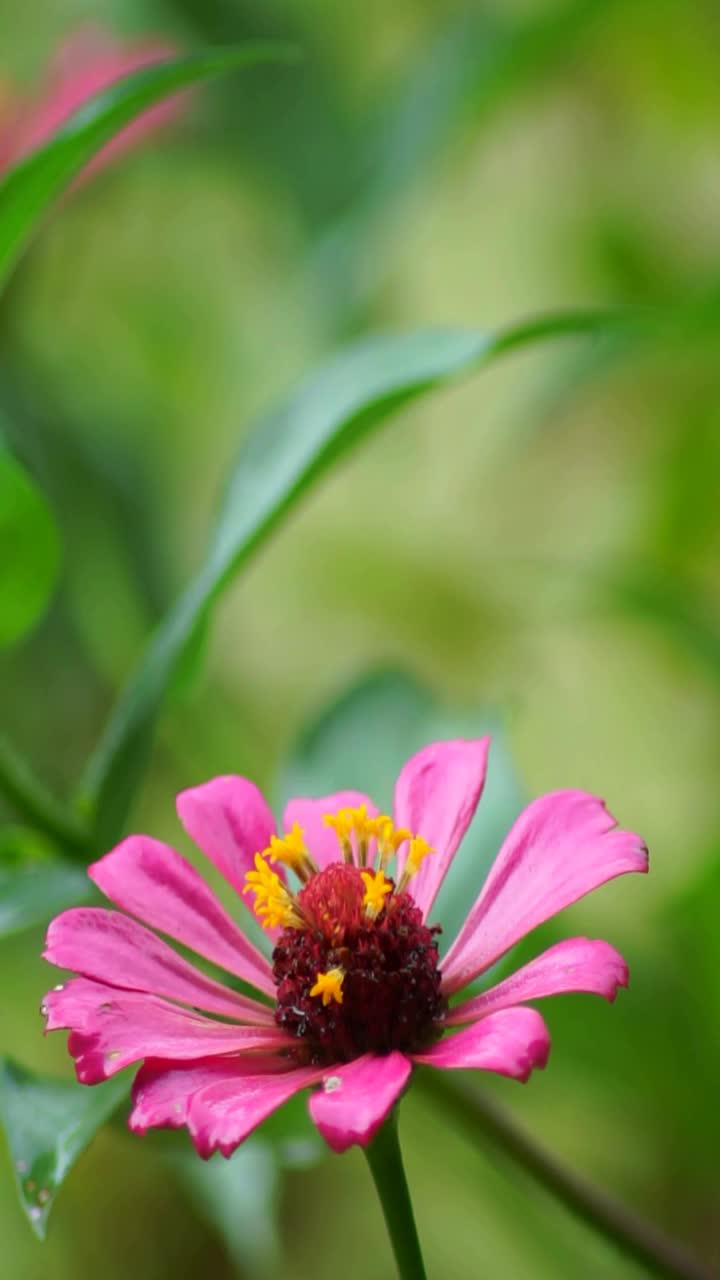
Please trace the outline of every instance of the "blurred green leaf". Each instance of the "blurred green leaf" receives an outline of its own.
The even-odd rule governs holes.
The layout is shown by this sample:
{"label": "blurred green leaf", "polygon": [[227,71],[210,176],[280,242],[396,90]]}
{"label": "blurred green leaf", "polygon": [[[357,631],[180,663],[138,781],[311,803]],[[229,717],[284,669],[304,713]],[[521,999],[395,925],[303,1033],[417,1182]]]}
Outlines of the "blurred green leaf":
{"label": "blurred green leaf", "polygon": [[172,94],[222,73],[263,62],[287,60],[295,56],[293,49],[277,41],[216,49],[163,62],[125,77],[91,99],[62,126],[48,143],[33,151],[9,171],[0,185],[0,285],[5,280],[53,200],[105,144],[137,117]]}
{"label": "blurred green leaf", "polygon": [[54,860],[42,860],[23,865],[0,866],[0,939],[38,924],[46,923],[57,912],[88,900],[94,892],[93,885],[83,870],[66,862]]}
{"label": "blurred green leaf", "polygon": [[127,1080],[121,1076],[107,1083],[91,1088],[72,1083],[33,1075],[22,1066],[7,1058],[0,1061],[0,1117],[6,1132],[9,1150],[21,1203],[36,1235],[45,1238],[48,1218],[58,1191],[69,1171],[100,1128],[127,1095]]}
{"label": "blurred green leaf", "polygon": [[12,806],[39,830],[45,833],[62,849],[85,857],[89,851],[89,832],[75,813],[67,808],[50,793],[35,775],[29,764],[15,749],[6,737],[0,732],[0,790],[9,800]]}
{"label": "blurred green leaf", "polygon": [[54,519],[43,497],[20,464],[3,446],[0,439],[0,591],[0,647],[14,643],[32,627],[46,607],[56,580],[59,562],[59,541]]}
{"label": "blurred green leaf", "polygon": [[303,1092],[273,1113],[247,1142],[237,1149],[229,1160],[215,1158],[208,1162],[200,1161],[186,1142],[181,1152],[173,1153],[171,1164],[190,1193],[194,1204],[216,1229],[233,1259],[244,1275],[264,1277],[281,1264],[279,1216],[282,1196],[282,1179],[285,1171],[309,1168],[327,1155],[327,1150],[308,1114],[307,1095]]}
{"label": "blurred green leaf", "polygon": [[261,419],[248,434],[230,476],[227,492],[204,564],[155,635],[135,675],[126,688],[89,766],[85,786],[96,807],[98,842],[104,846],[116,838],[124,823],[131,800],[149,759],[154,720],[181,656],[213,603],[243,563],[317,479],[382,421],[420,395],[488,364],[506,352],[542,341],[628,331],[639,319],[625,312],[597,311],[550,314],[495,333],[451,330],[421,331],[407,335],[378,336],[350,345],[318,372],[308,377],[280,408]]}
{"label": "blurred green leaf", "polygon": [[451,709],[437,703],[430,693],[405,675],[387,672],[371,675],[342,696],[307,729],[292,752],[280,780],[280,799],[283,804],[293,795],[316,796],[346,788],[364,790],[383,810],[392,812],[393,786],[403,764],[411,755],[429,743],[455,737],[478,737],[490,732],[493,738],[485,788],[476,816],[453,861],[452,868],[439,894],[432,918],[442,923],[446,947],[459,929],[510,826],[524,804],[523,791],[512,762],[509,748],[497,716],[483,709]]}
{"label": "blurred green leaf", "polygon": [[194,1206],[218,1232],[233,1260],[243,1274],[262,1276],[274,1271],[280,1262],[278,1220],[281,1173],[272,1148],[263,1142],[250,1140],[237,1149],[229,1160],[215,1159],[205,1163],[200,1161],[194,1152],[186,1152],[172,1163],[189,1191]]}

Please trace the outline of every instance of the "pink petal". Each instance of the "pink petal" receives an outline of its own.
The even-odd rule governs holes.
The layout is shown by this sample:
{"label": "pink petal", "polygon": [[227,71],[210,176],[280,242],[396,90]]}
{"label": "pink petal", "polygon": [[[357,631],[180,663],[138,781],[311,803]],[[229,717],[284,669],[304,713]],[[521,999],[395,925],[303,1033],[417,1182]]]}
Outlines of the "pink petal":
{"label": "pink petal", "polygon": [[494,962],[527,933],[598,886],[624,873],[647,871],[647,849],[638,835],[619,829],[600,799],[580,791],[561,791],[542,796],[525,809],[507,835],[480,894],[442,964],[445,992],[457,991]]}
{"label": "pink petal", "polygon": [[497,1010],[556,994],[579,992],[599,995],[613,1002],[619,987],[626,987],[628,980],[627,966],[621,955],[607,942],[579,937],[563,941],[549,948],[534,960],[487,991],[452,1008],[445,1019],[447,1025],[473,1021]]}
{"label": "pink petal", "polygon": [[151,1127],[179,1127],[187,1123],[190,1103],[194,1095],[207,1086],[222,1082],[234,1081],[242,1076],[263,1074],[267,1072],[287,1072],[287,1062],[279,1057],[254,1056],[249,1061],[236,1056],[210,1058],[184,1063],[152,1058],[141,1066],[135,1078],[132,1090],[133,1110],[129,1118],[129,1126],[135,1133],[144,1134]]}
{"label": "pink petal", "polygon": [[324,815],[334,813],[343,808],[357,808],[364,805],[369,816],[377,816],[379,810],[366,795],[355,791],[341,791],[319,798],[293,798],[286,806],[283,817],[284,830],[290,830],[296,821],[304,832],[306,846],[321,870],[334,862],[342,861],[342,854],[336,833],[322,823]]}
{"label": "pink petal", "polygon": [[489,1070],[525,1082],[534,1068],[545,1067],[550,1047],[550,1036],[541,1015],[534,1009],[515,1007],[496,1012],[464,1029],[443,1039],[425,1052],[412,1055],[413,1061],[441,1068]]}
{"label": "pink petal", "polygon": [[[426,857],[410,883],[410,892],[427,917],[452,860],[474,814],[484,786],[490,738],[475,740],[458,739],[430,745],[413,756],[404,766],[398,778],[395,791],[395,822],[398,827],[409,829],[413,835],[421,835],[436,851]],[[398,867],[401,872],[407,855],[407,844],[400,851]]]}
{"label": "pink petal", "polygon": [[372,1139],[407,1084],[411,1073],[411,1064],[401,1052],[394,1051],[385,1056],[365,1055],[347,1064],[325,1069],[322,1089],[312,1094],[309,1100],[309,1108],[312,1119],[332,1150],[340,1154],[356,1143],[364,1147]]}
{"label": "pink petal", "polygon": [[[221,776],[199,786],[180,792],[176,801],[179,817],[189,835],[241,896],[244,890],[246,873],[253,868],[255,854],[267,848],[276,829],[274,818],[262,794],[253,783],[239,776]],[[245,896],[242,900],[250,907],[252,900]]]}
{"label": "pink petal", "polygon": [[316,1067],[292,1069],[281,1073],[276,1071],[251,1074],[239,1073],[236,1077],[208,1085],[190,1098],[187,1125],[195,1146],[203,1158],[208,1158],[219,1149],[227,1157],[268,1116],[301,1089],[317,1081],[323,1073]]}
{"label": "pink petal", "polygon": [[172,848],[148,836],[130,836],[104,857],[88,868],[88,874],[109,899],[128,912],[269,995],[276,994],[269,963],[240,931],[196,870]]}
{"label": "pink petal", "polygon": [[59,967],[72,970],[85,977],[117,987],[162,996],[240,1021],[260,1024],[273,1023],[273,1012],[268,1007],[242,995],[201,973],[154,934],[127,916],[100,908],[77,908],[65,912],[52,921],[48,930],[44,958]]}
{"label": "pink petal", "polygon": [[80,977],[47,994],[43,1009],[47,1017],[46,1030],[70,1029],[68,1048],[75,1061],[78,1080],[82,1083],[93,1084],[107,1078],[134,1062],[153,1057],[184,1060],[258,1049],[269,1051],[280,1050],[291,1042],[285,1033],[274,1027],[261,1028],[216,1022],[173,1005],[155,996],[122,991]]}

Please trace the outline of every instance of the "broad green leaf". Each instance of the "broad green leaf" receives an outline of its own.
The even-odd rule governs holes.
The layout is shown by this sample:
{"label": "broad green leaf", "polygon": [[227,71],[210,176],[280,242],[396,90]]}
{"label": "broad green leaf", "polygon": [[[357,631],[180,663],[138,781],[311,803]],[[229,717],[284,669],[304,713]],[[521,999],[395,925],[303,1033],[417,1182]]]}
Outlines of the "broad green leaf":
{"label": "broad green leaf", "polygon": [[264,42],[216,49],[163,62],[125,77],[88,101],[59,129],[49,142],[31,153],[8,172],[0,186],[0,286],[6,278],[53,200],[109,140],[149,108],[175,93],[222,73],[263,62],[286,61],[294,57],[294,50],[280,43]]}
{"label": "broad green leaf", "polygon": [[133,795],[149,758],[154,720],[182,654],[210,607],[232,577],[298,500],[327,469],[394,412],[422,394],[487,365],[506,352],[542,341],[627,331],[637,320],[623,311],[551,314],[495,333],[450,330],[422,331],[406,335],[373,337],[351,345],[303,383],[280,408],[261,419],[247,435],[230,476],[227,494],[203,565],[155,635],[137,671],[126,688],[89,766],[85,786],[97,812],[97,838],[101,846],[113,840],[122,828]]}
{"label": "broad green leaf", "polygon": [[38,924],[46,923],[58,912],[86,901],[94,894],[93,885],[81,868],[60,860],[43,859],[22,865],[0,865],[0,939]]}
{"label": "broad green leaf", "polygon": [[281,1172],[273,1150],[268,1144],[252,1139],[237,1149],[229,1160],[215,1159],[205,1163],[199,1160],[195,1152],[189,1150],[173,1161],[173,1166],[190,1194],[193,1204],[211,1226],[215,1228],[242,1275],[259,1276],[276,1273],[280,1261],[278,1216],[279,1212]]}
{"label": "broad green leaf", "polygon": [[45,1238],[48,1217],[59,1189],[71,1168],[101,1127],[127,1095],[128,1081],[121,1076],[93,1088],[59,1080],[35,1076],[22,1066],[9,1059],[0,1060],[0,1120],[4,1126],[21,1204],[39,1238]]}
{"label": "broad green leaf", "polygon": [[56,580],[59,561],[59,541],[54,519],[43,497],[18,461],[4,448],[0,439],[0,648],[16,642],[34,625],[46,607]]}
{"label": "broad green leaf", "polygon": [[394,783],[404,762],[416,751],[434,741],[458,737],[478,737],[490,732],[493,737],[485,789],[477,812],[439,894],[432,919],[442,924],[446,947],[460,927],[511,824],[523,806],[523,793],[498,716],[480,708],[452,709],[438,704],[429,692],[406,676],[391,672],[372,675],[346,693],[305,731],[289,758],[279,782],[281,805],[294,795],[316,796],[346,788],[364,790],[383,810],[391,812]]}
{"label": "broad green leaf", "polygon": [[161,1151],[169,1167],[190,1194],[193,1204],[215,1229],[243,1275],[263,1277],[280,1269],[280,1235],[279,1220],[282,1196],[282,1179],[286,1171],[310,1168],[327,1155],[327,1149],[309,1117],[306,1092],[302,1092],[268,1117],[254,1134],[226,1160],[216,1158],[208,1162],[199,1160],[186,1131],[151,1131],[146,1140]]}

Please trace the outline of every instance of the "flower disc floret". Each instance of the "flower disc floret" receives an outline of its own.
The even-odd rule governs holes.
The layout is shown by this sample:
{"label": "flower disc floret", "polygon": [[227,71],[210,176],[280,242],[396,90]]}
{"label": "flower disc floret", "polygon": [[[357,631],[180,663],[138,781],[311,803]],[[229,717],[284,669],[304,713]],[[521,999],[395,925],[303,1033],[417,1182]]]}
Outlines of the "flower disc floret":
{"label": "flower disc floret", "polygon": [[[446,1003],[442,995],[436,936],[440,929],[427,927],[409,894],[395,892],[393,882],[339,862],[316,874],[297,896],[304,923],[303,928],[285,928],[273,952],[273,975],[277,985],[276,1024],[297,1038],[294,1056],[298,1062],[319,1063],[347,1062],[367,1052],[416,1051],[430,1044],[442,1030]],[[368,914],[366,881],[379,884],[374,894],[383,898],[375,916]]]}

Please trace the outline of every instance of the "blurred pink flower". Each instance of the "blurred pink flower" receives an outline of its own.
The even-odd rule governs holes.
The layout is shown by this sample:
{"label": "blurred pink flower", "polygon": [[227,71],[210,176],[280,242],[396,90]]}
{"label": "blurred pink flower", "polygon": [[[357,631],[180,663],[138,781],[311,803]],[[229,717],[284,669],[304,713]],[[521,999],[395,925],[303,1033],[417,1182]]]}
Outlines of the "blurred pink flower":
{"label": "blurred pink flower", "polygon": [[[88,99],[123,76],[176,55],[179,51],[162,37],[148,37],[133,43],[122,43],[114,36],[100,28],[91,27],[72,33],[59,48],[53,58],[35,99],[23,99],[5,89],[0,84],[0,169],[12,163],[48,139],[59,126]],[[151,109],[126,128],[100,152],[84,172],[94,171],[127,147],[135,145],[149,133],[173,121],[180,111],[179,98],[175,98]]]}
{"label": "blurred pink flower", "polygon": [[[274,946],[271,961],[249,941],[195,869],[173,849],[147,836],[131,836],[88,869],[93,882],[128,915],[96,907],[68,910],[49,925],[45,958],[80,975],[50,991],[43,1004],[48,1030],[70,1029],[69,1046],[80,1082],[94,1084],[144,1059],[135,1079],[130,1127],[140,1134],[155,1126],[187,1127],[200,1155],[229,1154],[273,1111],[298,1091],[310,1086],[309,1113],[333,1151],[370,1141],[410,1080],[413,1064],[491,1071],[523,1081],[547,1060],[550,1041],[544,1020],[525,1002],[558,993],[588,991],[611,1000],[628,979],[625,961],[607,942],[576,938],[561,942],[481,994],[450,1006],[450,999],[548,918],[616,875],[647,871],[647,851],[639,837],[618,828],[600,800],[581,791],[560,791],[538,798],[516,819],[456,939],[442,957],[428,916],[483,791],[489,739],[432,744],[407,761],[396,783],[393,819],[380,813],[366,796],[350,791],[288,803],[281,838],[267,804],[255,785],[241,777],[220,777],[179,794],[177,808],[186,831],[248,906],[248,892]],[[201,972],[144,925],[162,932],[259,993],[259,1000]]]}

